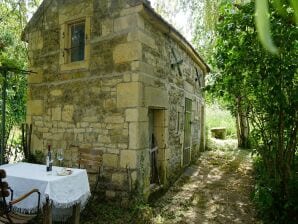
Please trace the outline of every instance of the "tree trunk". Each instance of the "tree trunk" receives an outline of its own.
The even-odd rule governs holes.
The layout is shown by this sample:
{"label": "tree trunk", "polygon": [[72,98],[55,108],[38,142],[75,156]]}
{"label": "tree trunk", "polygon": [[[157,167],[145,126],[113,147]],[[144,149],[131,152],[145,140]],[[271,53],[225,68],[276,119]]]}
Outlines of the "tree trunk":
{"label": "tree trunk", "polygon": [[243,148],[249,148],[249,125],[247,113],[246,109],[244,109],[242,105],[242,101],[241,97],[238,97],[236,103],[237,103],[236,120],[236,126],[238,142],[238,147]]}

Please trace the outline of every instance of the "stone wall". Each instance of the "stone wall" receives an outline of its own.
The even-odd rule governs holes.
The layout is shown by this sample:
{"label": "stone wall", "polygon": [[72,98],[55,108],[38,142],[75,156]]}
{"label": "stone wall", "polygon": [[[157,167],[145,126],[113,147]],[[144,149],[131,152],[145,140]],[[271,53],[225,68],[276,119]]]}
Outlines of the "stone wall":
{"label": "stone wall", "polygon": [[[173,182],[181,172],[183,167],[182,160],[182,154],[184,138],[184,126],[185,98],[192,99],[192,132],[191,149],[192,159],[194,160],[198,157],[199,152],[203,150],[204,144],[202,144],[204,133],[203,113],[204,109],[203,97],[201,89],[204,85],[204,71],[181,47],[178,43],[173,40],[168,33],[161,32],[157,32],[157,25],[151,20],[144,19],[144,26],[142,31],[150,41],[142,43],[142,59],[139,63],[140,78],[144,84],[146,96],[145,97],[145,105],[148,107],[162,107],[166,109],[166,114],[168,122],[167,127],[166,145],[164,158],[166,166],[165,169],[167,181]],[[180,65],[171,65],[177,60],[184,60]],[[181,74],[179,74],[178,67],[180,66]],[[198,81],[197,73],[199,77]]]}
{"label": "stone wall", "polygon": [[[185,98],[191,99],[193,103],[192,132],[192,154],[197,155],[200,149],[202,122],[201,110],[203,106],[202,94],[200,90],[203,80],[203,71],[185,51],[181,46],[168,35],[159,31],[155,24],[149,21],[143,15],[144,9],[142,4],[136,4],[137,1],[90,0],[86,1],[79,0],[65,1],[53,0],[49,6],[49,0],[44,2],[24,32],[29,44],[29,56],[31,69],[38,73],[30,76],[28,80],[29,84],[27,111],[27,122],[33,124],[32,143],[32,150],[46,150],[48,144],[52,145],[53,150],[61,147],[66,149],[66,166],[77,166],[77,147],[91,147],[103,151],[103,180],[101,184],[107,197],[127,197],[129,192],[137,191],[145,196],[150,193],[149,182],[150,171],[149,152],[149,126],[148,109],[158,109],[164,111],[155,117],[158,122],[155,127],[159,133],[158,144],[161,149],[159,153],[159,168],[163,184],[173,181],[182,169],[183,131],[184,110]],[[90,37],[87,43],[87,49],[88,59],[81,63],[64,63],[62,41],[64,22],[85,16],[90,17]],[[178,57],[184,60],[180,66],[182,77],[178,72],[177,66],[170,66],[175,61],[172,51],[172,47]],[[196,80],[196,68],[201,80],[201,85]]]}

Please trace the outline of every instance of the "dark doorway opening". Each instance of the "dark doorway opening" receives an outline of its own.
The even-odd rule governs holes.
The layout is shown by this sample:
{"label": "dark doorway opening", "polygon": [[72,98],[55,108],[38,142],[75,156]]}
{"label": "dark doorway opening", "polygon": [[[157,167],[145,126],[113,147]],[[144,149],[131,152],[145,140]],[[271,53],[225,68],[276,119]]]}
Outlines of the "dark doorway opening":
{"label": "dark doorway opening", "polygon": [[150,164],[150,184],[153,185],[162,185],[164,181],[165,171],[165,110],[163,109],[149,109],[149,142]]}
{"label": "dark doorway opening", "polygon": [[192,100],[191,100],[187,98],[185,100],[185,107],[184,126],[184,136],[183,155],[183,166],[188,166],[191,160],[191,125],[192,107]]}

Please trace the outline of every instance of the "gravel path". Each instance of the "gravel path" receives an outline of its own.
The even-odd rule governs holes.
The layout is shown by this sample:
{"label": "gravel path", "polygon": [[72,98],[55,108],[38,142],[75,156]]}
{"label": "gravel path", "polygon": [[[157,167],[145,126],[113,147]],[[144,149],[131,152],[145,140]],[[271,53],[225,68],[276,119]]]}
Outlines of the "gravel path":
{"label": "gravel path", "polygon": [[176,223],[183,224],[189,224],[193,223],[200,224],[231,224],[235,223],[248,224],[259,223],[255,217],[255,212],[250,197],[253,186],[252,167],[250,153],[245,150],[240,150],[236,148],[237,142],[232,140],[220,141],[215,139],[211,143],[213,150],[205,152],[202,154],[197,163],[188,168],[178,181],[171,187],[167,193],[154,204],[154,224],[172,224]]}

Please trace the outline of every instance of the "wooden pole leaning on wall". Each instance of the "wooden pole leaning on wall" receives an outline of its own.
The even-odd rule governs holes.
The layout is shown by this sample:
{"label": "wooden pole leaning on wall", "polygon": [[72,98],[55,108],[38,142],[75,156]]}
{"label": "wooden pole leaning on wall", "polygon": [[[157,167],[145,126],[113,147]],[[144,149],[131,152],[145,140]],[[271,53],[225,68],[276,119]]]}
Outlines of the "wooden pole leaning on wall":
{"label": "wooden pole leaning on wall", "polygon": [[31,154],[31,144],[32,128],[32,124],[23,123],[21,128],[22,130],[22,145],[25,159],[28,160]]}
{"label": "wooden pole leaning on wall", "polygon": [[0,164],[3,164],[4,160],[5,149],[6,133],[5,134],[6,130],[5,128],[6,122],[6,103],[7,91],[6,93],[7,85],[7,75],[8,71],[6,70],[5,69],[3,73],[3,77],[2,92],[2,108],[1,125],[2,123],[1,132],[1,150],[0,155],[1,153],[0,160]]}

